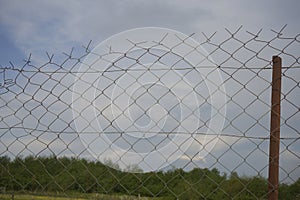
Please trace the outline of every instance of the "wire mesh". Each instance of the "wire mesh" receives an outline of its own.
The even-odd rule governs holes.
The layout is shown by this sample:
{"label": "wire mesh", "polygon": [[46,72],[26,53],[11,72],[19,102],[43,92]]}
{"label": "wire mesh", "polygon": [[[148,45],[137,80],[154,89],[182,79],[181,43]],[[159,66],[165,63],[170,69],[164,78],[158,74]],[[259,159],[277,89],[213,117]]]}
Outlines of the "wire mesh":
{"label": "wire mesh", "polygon": [[[241,27],[234,31],[226,29],[224,34],[193,34],[187,37],[167,34],[149,45],[143,41],[127,41],[132,45],[124,51],[117,51],[112,47],[107,47],[106,52],[96,53],[90,49],[91,42],[79,52],[71,51],[58,58],[47,53],[47,62],[33,62],[30,54],[21,68],[11,63],[8,67],[1,66],[0,71],[0,157],[0,181],[1,195],[24,193],[33,195],[37,194],[71,198],[76,197],[96,199],[266,199],[268,195],[267,184],[268,154],[270,127],[272,56],[279,55],[283,61],[281,105],[280,170],[280,198],[294,199],[300,197],[296,187],[300,176],[299,107],[300,74],[299,49],[299,34],[289,37],[283,35],[284,27],[265,38],[261,30],[256,33],[244,32]],[[191,40],[200,41],[195,47]],[[223,121],[224,125],[221,130],[217,128]],[[91,57],[94,63],[86,60]],[[155,150],[153,157],[148,156]]]}

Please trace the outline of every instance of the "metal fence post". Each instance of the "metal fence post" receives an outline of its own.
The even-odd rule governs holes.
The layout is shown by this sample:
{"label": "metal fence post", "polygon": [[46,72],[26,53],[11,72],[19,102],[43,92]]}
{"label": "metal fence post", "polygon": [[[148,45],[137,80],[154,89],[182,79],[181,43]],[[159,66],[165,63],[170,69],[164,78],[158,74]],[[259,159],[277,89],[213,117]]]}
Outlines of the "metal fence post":
{"label": "metal fence post", "polygon": [[280,135],[280,111],[281,89],[281,79],[282,61],[279,56],[273,56],[272,60],[273,64],[272,81],[272,87],[271,120],[270,135],[269,158],[269,166],[268,189],[268,200],[278,200],[279,170],[279,157]]}

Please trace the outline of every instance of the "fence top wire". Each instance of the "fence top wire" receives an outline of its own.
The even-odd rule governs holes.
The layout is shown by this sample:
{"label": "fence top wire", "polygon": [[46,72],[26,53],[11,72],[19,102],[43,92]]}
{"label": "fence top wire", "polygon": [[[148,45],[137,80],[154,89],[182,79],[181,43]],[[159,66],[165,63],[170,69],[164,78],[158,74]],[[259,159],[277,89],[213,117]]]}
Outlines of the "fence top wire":
{"label": "fence top wire", "polygon": [[[249,66],[245,65],[235,66],[225,66],[227,59],[222,63],[214,63],[214,65],[200,66],[192,66],[185,69],[205,68],[216,68],[214,67],[233,69],[271,69],[271,62],[270,58],[259,57],[260,55],[265,49],[269,48],[276,51],[276,55],[280,56],[280,55],[292,57],[294,59],[294,63],[290,65],[281,67],[284,69],[295,68],[300,68],[300,63],[298,55],[291,54],[286,50],[290,47],[300,42],[299,38],[300,34],[297,34],[293,36],[284,36],[284,31],[287,26],[285,25],[278,31],[271,29],[271,31],[275,34],[267,39],[261,38],[263,28],[256,33],[246,31],[247,34],[252,37],[246,39],[242,37],[239,39],[239,33],[242,32],[242,25],[234,31],[231,31],[226,28],[225,29],[228,35],[220,41],[214,42],[214,38],[218,35],[216,31],[208,37],[204,32],[200,33],[204,36],[204,40],[198,36],[201,35],[194,33],[185,38],[176,37],[181,41],[178,45],[181,43],[185,43],[189,39],[194,37],[201,40],[198,47],[193,47],[195,51],[205,45],[215,47],[214,49],[207,53],[206,58],[214,54],[217,50],[221,50],[235,60],[234,56],[239,50],[245,49],[255,54],[252,58],[254,57],[260,60],[264,60],[267,64],[263,66]],[[31,72],[54,73],[79,73],[81,72],[69,70],[65,66],[68,60],[74,60],[81,64],[85,57],[91,54],[98,56],[100,59],[104,59],[106,55],[115,54],[119,54],[126,57],[126,52],[117,52],[113,51],[112,47],[107,47],[107,52],[102,54],[97,54],[92,51],[92,40],[90,40],[88,44],[82,46],[82,55],[78,56],[74,55],[75,48],[71,48],[71,52],[62,52],[65,57],[62,63],[59,64],[54,62],[54,54],[50,55],[47,51],[46,54],[48,61],[38,66],[32,65],[32,54],[29,54],[28,58],[23,60],[24,64],[21,68],[17,67],[10,61],[10,66],[4,67],[0,65],[0,69],[6,69],[15,70],[19,72]],[[137,47],[147,52],[159,45],[166,47],[163,43],[168,34],[167,34],[162,37],[160,41],[153,41],[156,43],[152,46],[148,47],[138,46],[145,42],[134,42],[130,41],[133,45],[133,47]],[[90,69],[92,71],[85,71],[85,73],[100,73],[107,72],[130,71],[142,71],[146,69],[133,69],[133,68],[109,70],[108,66],[107,69],[97,71]],[[239,47],[232,52],[223,47],[223,46],[231,40],[237,41],[239,43]],[[52,70],[44,70],[43,67],[49,64],[57,65],[58,69]],[[253,49],[247,46],[256,44],[261,48]],[[284,46],[277,47],[276,41],[282,41]],[[151,70],[169,70],[167,69],[148,69]],[[171,52],[173,48],[167,47]],[[186,70],[180,68],[173,70]],[[26,69],[29,65],[32,69]]]}

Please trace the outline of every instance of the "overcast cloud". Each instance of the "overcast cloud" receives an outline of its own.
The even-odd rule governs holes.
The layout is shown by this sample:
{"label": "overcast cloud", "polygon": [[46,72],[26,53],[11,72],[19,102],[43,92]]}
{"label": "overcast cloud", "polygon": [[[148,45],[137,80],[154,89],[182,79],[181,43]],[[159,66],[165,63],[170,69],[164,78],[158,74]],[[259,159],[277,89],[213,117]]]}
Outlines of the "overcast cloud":
{"label": "overcast cloud", "polygon": [[40,54],[46,51],[58,54],[64,51],[69,50],[71,46],[80,46],[91,40],[96,44],[112,35],[125,30],[139,27],[154,26],[169,28],[188,34],[196,32],[202,32],[211,33],[217,30],[222,30],[225,28],[234,29],[243,24],[246,29],[254,32],[262,28],[266,30],[272,29],[277,30],[287,23],[288,29],[299,31],[299,22],[298,24],[300,3],[299,1],[239,1],[237,0],[228,2],[224,1],[199,1],[195,0],[185,1],[161,1],[157,0],[151,1],[142,0],[106,1],[80,1],[62,0],[47,1],[31,0],[27,1],[13,0],[10,1],[0,0],[0,33],[6,37],[0,38],[1,46],[1,51],[11,51],[5,53],[6,57],[0,56],[1,64],[5,64],[12,59],[15,61],[14,51],[19,50],[18,60],[31,53]]}

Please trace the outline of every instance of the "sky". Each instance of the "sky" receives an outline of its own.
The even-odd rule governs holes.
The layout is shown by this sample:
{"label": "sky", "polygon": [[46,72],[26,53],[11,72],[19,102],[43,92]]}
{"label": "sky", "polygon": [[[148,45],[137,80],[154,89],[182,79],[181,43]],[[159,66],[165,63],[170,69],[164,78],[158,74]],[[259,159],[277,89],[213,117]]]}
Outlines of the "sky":
{"label": "sky", "polygon": [[158,1],[160,0],[148,1],[129,0],[121,1],[72,1],[68,0],[60,1],[44,1],[32,0],[26,1],[14,0],[10,1],[0,0],[0,39],[1,49],[0,61],[1,65],[7,65],[9,61],[19,62],[30,53],[37,56],[41,56],[46,51],[57,54],[69,50],[72,46],[79,47],[93,39],[93,44],[97,44],[110,36],[123,31],[134,28],[154,26],[173,29],[188,34],[196,32],[204,32],[209,34],[219,30],[224,30],[224,28],[235,29],[241,25],[247,30],[255,32],[261,28],[268,30],[272,29],[276,30],[280,29],[283,25],[288,24],[288,30],[299,31],[299,11],[300,4],[298,0],[284,1],[240,1],[236,0],[228,2],[222,1],[199,1],[195,0],[185,1],[176,0],[172,1]]}
{"label": "sky", "polygon": [[[26,1],[16,0],[0,0],[0,66],[5,67],[10,66],[10,61],[17,67],[22,66],[24,60],[32,52],[32,60],[39,64],[47,60],[46,52],[60,56],[63,52],[69,52],[72,47],[79,48],[87,44],[92,40],[92,47],[113,35],[133,28],[152,27],[159,27],[172,29],[188,35],[192,33],[205,33],[209,35],[217,31],[222,34],[226,33],[223,29],[235,30],[243,24],[243,31],[258,32],[262,27],[266,37],[272,33],[269,29],[279,30],[287,23],[285,32],[295,34],[300,33],[299,18],[300,2],[296,0],[292,1],[237,1],[201,1],[193,0],[181,1],[177,0],[161,1],[157,0],[151,1],[138,0],[110,1],[86,1],[56,0],[48,1],[30,0]],[[264,153],[268,147],[265,141],[251,141],[235,138],[223,138],[215,148],[214,153],[203,159],[194,159],[191,167],[216,167],[227,173],[231,170],[236,170],[242,175],[248,175],[260,173],[266,175],[266,163],[268,159]],[[299,156],[286,156],[283,165],[292,173],[293,179],[286,178],[286,173],[282,176],[288,182],[300,176],[299,164]],[[73,141],[69,135],[66,140],[51,143],[59,150],[59,144]],[[183,157],[177,166],[189,165],[189,157]],[[246,117],[236,122],[238,127],[246,127]],[[258,145],[262,150],[255,157],[247,154],[255,150]],[[37,119],[27,119],[28,122],[24,122],[30,129],[38,125],[31,123]],[[229,154],[224,147],[237,143],[236,149],[231,149]],[[245,163],[240,155],[249,156],[249,163]],[[216,162],[214,157],[223,156],[221,164]],[[36,152],[41,149],[38,145],[31,149]],[[192,146],[189,156],[195,151]],[[237,97],[245,102],[245,97]],[[234,112],[238,109],[232,105]],[[76,146],[74,151],[80,152]],[[244,74],[239,78],[248,76]],[[256,163],[254,168],[250,167]]]}

